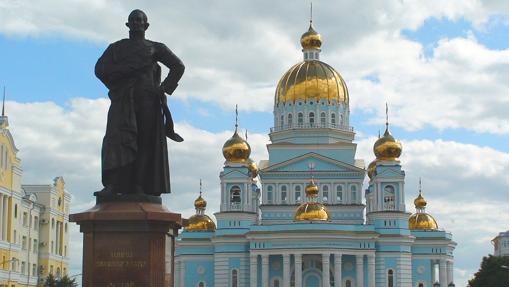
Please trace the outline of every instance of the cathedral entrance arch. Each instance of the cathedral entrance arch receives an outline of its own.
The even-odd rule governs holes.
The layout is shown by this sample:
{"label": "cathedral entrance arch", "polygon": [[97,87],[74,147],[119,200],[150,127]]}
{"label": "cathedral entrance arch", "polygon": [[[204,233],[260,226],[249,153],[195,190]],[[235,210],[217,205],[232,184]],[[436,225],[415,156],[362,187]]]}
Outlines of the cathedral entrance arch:
{"label": "cathedral entrance arch", "polygon": [[322,286],[321,277],[321,273],[317,272],[314,269],[313,271],[307,272],[303,277],[303,287],[320,287]]}

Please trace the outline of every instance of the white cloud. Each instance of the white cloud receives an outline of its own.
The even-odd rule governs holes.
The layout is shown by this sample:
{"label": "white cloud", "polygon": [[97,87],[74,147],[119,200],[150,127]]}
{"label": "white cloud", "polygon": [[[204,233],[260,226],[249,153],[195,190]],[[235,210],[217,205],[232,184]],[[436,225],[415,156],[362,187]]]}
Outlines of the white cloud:
{"label": "white cloud", "polygon": [[[509,134],[509,118],[505,112],[509,107],[507,96],[509,89],[506,79],[509,75],[509,51],[495,51],[487,49],[473,39],[443,39],[434,50],[434,57],[425,59],[421,45],[403,38],[400,33],[404,29],[416,29],[431,17],[472,21],[478,28],[487,23],[491,16],[507,15],[509,11],[506,1],[453,0],[449,1],[367,1],[361,5],[356,1],[323,1],[315,4],[315,25],[324,37],[323,59],[341,71],[350,88],[353,110],[379,111],[370,122],[380,121],[385,100],[391,102],[394,124],[412,130],[430,126],[437,129],[462,128],[482,133]],[[148,31],[148,37],[168,44],[186,62],[187,70],[179,89],[179,99],[186,101],[198,100],[214,103],[223,108],[242,101],[241,109],[257,111],[270,111],[275,85],[286,69],[301,59],[298,41],[307,24],[308,2],[290,6],[286,1],[217,1],[213,2],[123,1],[73,1],[54,0],[42,2],[22,1],[0,1],[0,17],[3,21],[0,32],[8,35],[47,36],[60,36],[97,41],[104,44],[127,36],[127,28],[123,25],[130,10],[139,7],[147,12],[151,26]],[[376,84],[362,79],[369,74],[376,74],[381,81]]]}

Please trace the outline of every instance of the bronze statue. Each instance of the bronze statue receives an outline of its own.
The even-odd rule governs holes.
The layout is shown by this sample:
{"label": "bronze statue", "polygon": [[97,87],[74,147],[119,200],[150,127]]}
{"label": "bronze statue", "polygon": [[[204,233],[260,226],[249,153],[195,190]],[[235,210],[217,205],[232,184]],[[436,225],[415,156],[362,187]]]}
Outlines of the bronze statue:
{"label": "bronze statue", "polygon": [[[146,14],[140,10],[135,10],[130,13],[126,25],[129,29],[129,39],[123,39],[109,45],[95,66],[95,74],[109,90],[109,96],[111,104],[108,114],[106,133],[103,140],[102,151],[102,181],[104,188],[97,196],[109,196],[121,194],[148,195],[158,196],[170,192],[169,170],[166,137],[178,142],[184,141],[174,130],[173,121],[166,102],[166,93],[170,95],[174,92],[183,73],[185,67],[179,58],[175,55],[163,44],[145,39],[145,32],[149,26]],[[161,84],[161,68],[157,63],[160,62],[169,68],[170,72]]]}

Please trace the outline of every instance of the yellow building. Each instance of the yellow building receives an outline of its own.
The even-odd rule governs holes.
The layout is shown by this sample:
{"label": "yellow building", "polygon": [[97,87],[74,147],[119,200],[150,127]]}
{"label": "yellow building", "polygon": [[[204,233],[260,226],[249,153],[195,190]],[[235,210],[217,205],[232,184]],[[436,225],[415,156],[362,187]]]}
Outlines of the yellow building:
{"label": "yellow building", "polygon": [[62,177],[55,178],[53,184],[39,185],[21,185],[22,176],[21,161],[17,156],[18,151],[8,127],[8,119],[3,112],[0,118],[0,287],[40,286],[48,274],[53,273],[56,277],[66,275],[68,271],[68,224],[70,195],[65,189],[65,184]]}

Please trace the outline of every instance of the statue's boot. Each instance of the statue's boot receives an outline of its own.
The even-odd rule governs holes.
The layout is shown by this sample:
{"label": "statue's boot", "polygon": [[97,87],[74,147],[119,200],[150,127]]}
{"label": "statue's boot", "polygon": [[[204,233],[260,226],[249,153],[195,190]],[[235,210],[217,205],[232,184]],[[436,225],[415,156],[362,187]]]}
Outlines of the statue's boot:
{"label": "statue's boot", "polygon": [[172,140],[176,142],[180,142],[184,141],[184,139],[172,129],[169,129],[169,127],[166,131],[166,136]]}

